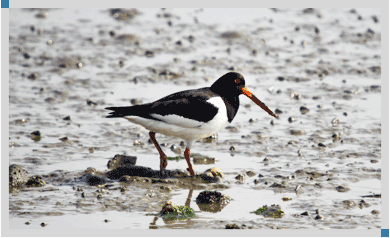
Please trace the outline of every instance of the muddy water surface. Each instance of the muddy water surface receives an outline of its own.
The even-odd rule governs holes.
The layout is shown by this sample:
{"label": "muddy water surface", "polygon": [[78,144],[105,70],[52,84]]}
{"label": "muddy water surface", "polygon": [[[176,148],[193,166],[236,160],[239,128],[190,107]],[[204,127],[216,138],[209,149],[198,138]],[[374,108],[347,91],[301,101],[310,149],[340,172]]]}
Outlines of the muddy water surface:
{"label": "muddy water surface", "polygon": [[[101,228],[114,229],[209,228],[224,229],[227,224],[236,224],[239,228],[294,229],[304,228],[327,229],[350,228],[379,229],[381,225],[381,198],[373,195],[381,194],[381,19],[380,9],[149,9],[122,11],[103,9],[10,9],[9,164],[20,164],[31,175],[42,175],[47,186],[10,190],[10,228]],[[240,97],[241,108],[231,126],[218,133],[218,139],[211,142],[196,142],[191,151],[217,159],[213,164],[194,164],[195,171],[200,173],[211,167],[219,167],[226,176],[217,184],[197,183],[190,186],[156,183],[143,180],[127,183],[107,179],[105,184],[90,187],[83,179],[84,170],[91,167],[103,172],[107,170],[107,161],[118,153],[136,156],[138,165],[159,169],[159,156],[153,145],[148,142],[148,131],[123,119],[106,119],[106,106],[131,105],[131,101],[150,102],[176,91],[209,86],[219,77],[229,71],[237,71],[244,75],[249,89],[281,117],[275,120],[245,97]],[[202,211],[194,200],[203,190],[217,190],[233,199],[220,212]],[[195,217],[180,221],[167,221],[156,215],[166,200],[195,209]],[[280,204],[285,214],[282,218],[271,218],[251,213],[264,205]],[[181,140],[157,134],[157,139],[169,157],[178,155],[170,149],[172,145],[179,149]],[[169,161],[168,169],[186,169],[186,161]],[[41,138],[35,142],[30,134],[35,131],[41,132]],[[240,182],[235,177],[245,173],[245,180]],[[283,197],[292,198],[283,202]]]}

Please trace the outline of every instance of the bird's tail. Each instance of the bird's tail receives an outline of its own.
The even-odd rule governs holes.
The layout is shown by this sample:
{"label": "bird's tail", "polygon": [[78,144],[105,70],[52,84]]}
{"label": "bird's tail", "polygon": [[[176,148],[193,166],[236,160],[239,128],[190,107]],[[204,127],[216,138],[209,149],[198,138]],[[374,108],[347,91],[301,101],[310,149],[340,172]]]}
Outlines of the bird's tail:
{"label": "bird's tail", "polygon": [[117,118],[126,116],[130,116],[133,115],[133,109],[132,111],[133,106],[129,106],[125,107],[108,107],[104,109],[111,110],[112,110],[106,118]]}

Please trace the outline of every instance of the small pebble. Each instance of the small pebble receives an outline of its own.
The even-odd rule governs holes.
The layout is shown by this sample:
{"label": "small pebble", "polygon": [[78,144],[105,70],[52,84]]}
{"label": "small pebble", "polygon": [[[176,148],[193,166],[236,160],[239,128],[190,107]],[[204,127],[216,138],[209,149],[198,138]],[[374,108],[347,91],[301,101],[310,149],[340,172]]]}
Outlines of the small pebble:
{"label": "small pebble", "polygon": [[109,31],[109,35],[112,37],[114,37],[116,34],[116,32],[112,30],[113,31]]}
{"label": "small pebble", "polygon": [[300,108],[300,112],[303,114],[305,114],[309,112],[310,111],[307,107],[301,106]]}
{"label": "small pebble", "polygon": [[290,123],[297,121],[297,119],[293,117],[289,117],[288,120],[289,124]]}

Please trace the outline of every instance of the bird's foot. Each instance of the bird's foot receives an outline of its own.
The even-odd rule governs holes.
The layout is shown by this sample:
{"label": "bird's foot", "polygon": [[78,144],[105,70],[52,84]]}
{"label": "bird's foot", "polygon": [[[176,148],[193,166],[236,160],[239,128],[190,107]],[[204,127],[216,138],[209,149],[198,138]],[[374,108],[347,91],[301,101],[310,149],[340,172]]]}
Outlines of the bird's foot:
{"label": "bird's foot", "polygon": [[161,155],[160,158],[160,171],[164,172],[166,168],[168,163],[167,162],[167,157],[164,153],[164,155]]}
{"label": "bird's foot", "polygon": [[195,176],[198,175],[198,174],[194,172],[192,168],[187,168],[187,172],[188,170],[191,176]]}

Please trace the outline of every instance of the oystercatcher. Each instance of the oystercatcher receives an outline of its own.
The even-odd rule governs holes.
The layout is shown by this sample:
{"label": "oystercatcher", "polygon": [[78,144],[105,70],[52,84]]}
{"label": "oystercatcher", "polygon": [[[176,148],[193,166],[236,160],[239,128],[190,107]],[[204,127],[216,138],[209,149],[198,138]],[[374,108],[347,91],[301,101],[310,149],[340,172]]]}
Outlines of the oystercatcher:
{"label": "oystercatcher", "polygon": [[156,133],[182,138],[186,141],[186,148],[184,152],[184,156],[188,165],[188,170],[192,176],[195,174],[190,161],[190,151],[191,147],[198,139],[210,136],[222,129],[234,119],[239,107],[239,95],[243,94],[248,97],[255,103],[271,115],[278,118],[269,108],[247,89],[244,78],[241,74],[234,72],[229,72],[221,77],[209,87],[183,91],[172,94],[162,98],[154,102],[140,105],[119,107],[107,107],[106,110],[113,110],[106,118],[118,118],[122,117],[134,123],[141,125],[150,131],[149,135],[160,155],[160,171],[164,172],[167,165],[167,157],[162,150],[155,137]]}

